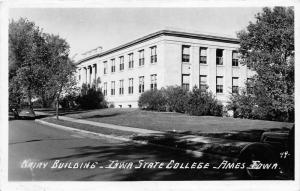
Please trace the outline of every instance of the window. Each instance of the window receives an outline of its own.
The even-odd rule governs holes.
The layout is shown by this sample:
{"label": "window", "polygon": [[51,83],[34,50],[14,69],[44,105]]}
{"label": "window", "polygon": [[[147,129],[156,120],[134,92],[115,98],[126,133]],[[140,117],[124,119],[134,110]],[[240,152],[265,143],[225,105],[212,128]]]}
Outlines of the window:
{"label": "window", "polygon": [[216,52],[216,65],[223,65],[223,50],[221,49],[217,49]]}
{"label": "window", "polygon": [[119,83],[119,94],[122,95],[124,94],[124,80],[120,80]]}
{"label": "window", "polygon": [[144,91],[144,76],[140,76],[139,79],[139,93],[143,93]]}
{"label": "window", "polygon": [[124,70],[124,56],[120,56],[122,57],[119,57],[120,61],[120,71]]}
{"label": "window", "polygon": [[223,76],[217,76],[216,79],[216,93],[223,93]]}
{"label": "window", "polygon": [[156,63],[157,61],[157,47],[155,46],[151,47],[150,48],[151,54],[151,58],[150,59],[151,63]]}
{"label": "window", "polygon": [[182,48],[182,62],[189,62],[190,60],[190,46],[183,45]]}
{"label": "window", "polygon": [[107,61],[102,62],[104,63],[104,74],[107,74]]}
{"label": "window", "polygon": [[154,74],[150,76],[151,81],[150,88],[152,90],[157,89],[157,74]]}
{"label": "window", "polygon": [[239,89],[238,83],[239,85],[238,80],[240,78],[236,77],[232,77],[232,92],[233,94],[237,94],[238,92],[238,87]]}
{"label": "window", "polygon": [[129,78],[129,83],[128,92],[129,94],[133,94],[133,78]]}
{"label": "window", "polygon": [[247,87],[247,94],[254,94],[254,93],[253,78],[247,78],[247,85],[246,83]]}
{"label": "window", "polygon": [[232,66],[238,66],[238,52],[237,51],[233,51],[232,54]]}
{"label": "window", "polygon": [[111,71],[112,73],[115,72],[115,59],[111,59]]}
{"label": "window", "polygon": [[104,88],[103,92],[104,96],[107,96],[107,82],[104,82],[104,85],[103,90]]}
{"label": "window", "polygon": [[143,66],[144,64],[144,50],[140,50],[139,53],[139,66]]}
{"label": "window", "polygon": [[182,85],[183,89],[188,90],[189,90],[189,77],[190,79],[189,74],[182,74]]}
{"label": "window", "polygon": [[111,95],[115,95],[115,81],[111,81]]}
{"label": "window", "polygon": [[200,90],[206,91],[207,87],[207,75],[200,75],[200,79],[199,77],[200,83],[199,82],[200,85]]}
{"label": "window", "polygon": [[200,48],[200,64],[207,64],[207,48],[201,47]]}
{"label": "window", "polygon": [[127,56],[129,56],[129,68],[133,68],[134,66],[133,53],[131,53]]}

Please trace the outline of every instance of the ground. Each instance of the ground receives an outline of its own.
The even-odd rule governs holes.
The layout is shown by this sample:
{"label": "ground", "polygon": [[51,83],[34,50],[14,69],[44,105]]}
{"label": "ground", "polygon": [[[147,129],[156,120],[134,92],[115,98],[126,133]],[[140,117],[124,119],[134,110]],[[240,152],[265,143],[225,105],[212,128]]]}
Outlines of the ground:
{"label": "ground", "polygon": [[185,114],[176,113],[170,112],[158,112],[146,111],[138,109],[124,109],[110,108],[108,109],[104,109],[81,112],[75,112],[72,114],[66,114],[66,116],[99,122],[134,127],[138,128],[142,128],[161,131],[174,131],[172,130],[181,131],[199,131],[203,133],[221,133],[231,131],[243,131],[255,129],[261,129],[261,130],[282,128],[285,127],[290,128],[293,124],[291,123],[270,121],[258,120],[242,119],[225,117],[203,116],[192,116]]}

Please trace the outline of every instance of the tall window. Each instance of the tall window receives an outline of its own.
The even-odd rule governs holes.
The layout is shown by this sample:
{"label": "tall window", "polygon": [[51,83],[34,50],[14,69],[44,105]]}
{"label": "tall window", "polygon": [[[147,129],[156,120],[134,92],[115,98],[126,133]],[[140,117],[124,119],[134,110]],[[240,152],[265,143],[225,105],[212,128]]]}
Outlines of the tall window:
{"label": "tall window", "polygon": [[223,93],[223,76],[217,76],[216,79],[216,93]]}
{"label": "tall window", "polygon": [[223,65],[223,49],[217,49],[216,52],[216,65]]}
{"label": "tall window", "polygon": [[112,73],[115,72],[115,59],[111,59],[111,71]]}
{"label": "tall window", "polygon": [[200,64],[207,64],[207,48],[201,47],[200,48]]}
{"label": "tall window", "polygon": [[107,82],[104,82],[104,85],[103,90],[104,88],[103,92],[104,96],[107,96]]}
{"label": "tall window", "polygon": [[237,94],[238,92],[238,87],[239,89],[238,83],[238,79],[240,78],[236,77],[232,77],[232,93]]}
{"label": "tall window", "polygon": [[151,63],[156,63],[157,61],[157,47],[155,46],[151,47],[150,48],[151,54],[151,58],[150,59]]}
{"label": "tall window", "polygon": [[207,87],[207,75],[200,75],[200,80],[199,78],[200,82],[199,85],[200,83],[200,89],[204,91],[206,91]]}
{"label": "tall window", "polygon": [[157,74],[152,74],[150,77],[151,82],[150,87],[151,90],[157,89]]}
{"label": "tall window", "polygon": [[140,50],[139,53],[139,66],[143,66],[144,64],[144,50]]}
{"label": "tall window", "polygon": [[143,93],[144,91],[144,76],[140,76],[139,79],[139,93]]}
{"label": "tall window", "polygon": [[120,61],[120,71],[124,70],[124,56],[120,56],[122,57],[119,57]]}
{"label": "tall window", "polygon": [[129,78],[129,83],[128,92],[129,94],[133,94],[133,78]]}
{"label": "tall window", "polygon": [[107,69],[108,65],[107,67],[107,61],[105,61],[103,62],[104,66],[104,74],[107,74]]}
{"label": "tall window", "polygon": [[238,52],[237,51],[233,51],[232,54],[232,66],[238,66]]}
{"label": "tall window", "polygon": [[182,62],[190,62],[190,46],[184,45],[182,47]]}
{"label": "tall window", "polygon": [[115,81],[111,81],[111,95],[115,95]]}
{"label": "tall window", "polygon": [[131,53],[127,56],[129,56],[129,68],[133,68],[134,66],[133,53]]}
{"label": "tall window", "polygon": [[122,95],[124,94],[124,80],[120,80],[119,83],[119,94]]}
{"label": "tall window", "polygon": [[247,85],[246,83],[247,87],[247,94],[254,94],[254,93],[253,78],[247,78]]}
{"label": "tall window", "polygon": [[183,89],[188,90],[189,90],[189,77],[190,79],[189,74],[182,74],[182,85]]}

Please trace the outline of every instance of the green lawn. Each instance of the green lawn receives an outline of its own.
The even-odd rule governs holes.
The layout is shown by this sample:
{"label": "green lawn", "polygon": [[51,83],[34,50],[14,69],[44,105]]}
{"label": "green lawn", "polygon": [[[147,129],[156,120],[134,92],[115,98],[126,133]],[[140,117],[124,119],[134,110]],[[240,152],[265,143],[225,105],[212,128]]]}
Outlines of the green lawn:
{"label": "green lawn", "polygon": [[175,130],[180,132],[189,131],[205,133],[219,133],[233,131],[265,130],[274,129],[285,127],[289,128],[294,124],[290,123],[269,121],[257,120],[242,119],[222,117],[204,116],[190,116],[185,114],[164,112],[157,112],[145,111],[137,109],[122,109],[112,108],[110,109],[105,109],[95,110],[65,115],[67,116],[77,118],[105,123],[128,126],[132,127],[163,131],[171,131]]}

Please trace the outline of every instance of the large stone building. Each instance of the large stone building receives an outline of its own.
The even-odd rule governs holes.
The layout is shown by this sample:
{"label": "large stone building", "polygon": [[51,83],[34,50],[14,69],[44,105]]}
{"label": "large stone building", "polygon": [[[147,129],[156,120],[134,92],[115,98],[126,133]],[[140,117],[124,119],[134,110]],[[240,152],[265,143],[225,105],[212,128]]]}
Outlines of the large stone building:
{"label": "large stone building", "polygon": [[140,94],[147,90],[169,86],[180,85],[188,89],[192,89],[194,85],[201,88],[208,84],[209,88],[224,105],[227,102],[231,93],[238,91],[238,88],[244,86],[247,79],[254,75],[246,67],[239,64],[236,50],[239,46],[239,41],[234,38],[170,30],[161,30],[109,50],[105,51],[100,47],[86,53],[77,61],[79,85],[84,83],[92,85],[94,83],[102,90],[108,102],[112,103],[117,107],[137,107]]}

